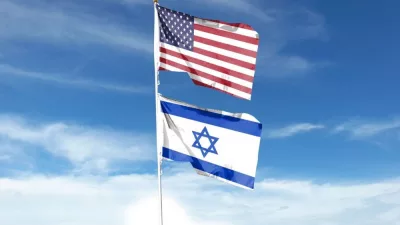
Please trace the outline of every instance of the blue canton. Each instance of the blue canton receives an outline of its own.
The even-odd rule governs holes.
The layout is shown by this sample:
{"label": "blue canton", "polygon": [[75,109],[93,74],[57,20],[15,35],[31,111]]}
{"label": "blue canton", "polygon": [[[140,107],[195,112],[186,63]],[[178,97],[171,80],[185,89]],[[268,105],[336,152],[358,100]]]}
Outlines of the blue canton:
{"label": "blue canton", "polygon": [[[192,147],[200,149],[203,156],[204,157],[206,157],[208,153],[213,153],[218,155],[218,154],[215,147],[216,142],[220,139],[219,138],[211,136],[210,136],[208,131],[206,127],[204,127],[202,131],[200,133],[195,131],[192,131],[195,138],[195,142],[193,143]],[[200,140],[203,136],[204,137],[208,139],[210,143],[210,146],[207,148],[205,148],[201,145]]]}
{"label": "blue canton", "polygon": [[183,48],[191,51],[193,50],[194,36],[194,17],[188,14],[187,14],[169,9],[159,6],[157,6],[158,15],[160,23],[160,42],[172,45],[176,47]]}

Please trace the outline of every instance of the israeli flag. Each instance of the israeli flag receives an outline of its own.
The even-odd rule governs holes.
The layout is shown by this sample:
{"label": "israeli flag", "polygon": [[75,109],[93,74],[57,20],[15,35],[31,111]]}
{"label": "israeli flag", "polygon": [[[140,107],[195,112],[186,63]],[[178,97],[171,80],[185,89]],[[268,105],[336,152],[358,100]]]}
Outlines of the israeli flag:
{"label": "israeli flag", "polygon": [[163,141],[162,154],[163,158],[175,161],[190,162],[199,174],[213,177],[238,186],[249,189],[254,189],[255,179],[262,128],[262,124],[251,115],[244,113],[232,113],[221,111],[202,108],[173,100],[160,96],[161,112],[163,128]]}

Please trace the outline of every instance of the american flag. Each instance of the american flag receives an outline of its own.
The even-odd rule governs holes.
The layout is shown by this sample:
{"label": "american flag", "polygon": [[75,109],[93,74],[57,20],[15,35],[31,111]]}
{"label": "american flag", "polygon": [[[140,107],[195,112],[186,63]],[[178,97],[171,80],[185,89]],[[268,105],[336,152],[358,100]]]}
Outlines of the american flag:
{"label": "american flag", "polygon": [[239,23],[230,23],[214,20],[198,18],[185,13],[176,11],[157,5],[157,10],[160,30],[159,37],[160,53],[159,70],[164,70],[182,72],[187,72],[195,84],[215,89],[243,99],[251,100],[251,96],[255,71],[257,53],[259,40],[258,33],[247,24]]}

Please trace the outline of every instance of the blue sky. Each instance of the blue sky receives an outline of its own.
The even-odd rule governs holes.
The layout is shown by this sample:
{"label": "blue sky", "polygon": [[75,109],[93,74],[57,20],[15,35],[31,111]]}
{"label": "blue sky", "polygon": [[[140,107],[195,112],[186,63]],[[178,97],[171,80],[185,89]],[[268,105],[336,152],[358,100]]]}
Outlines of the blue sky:
{"label": "blue sky", "polygon": [[[165,165],[166,204],[171,208],[168,219],[175,224],[248,224],[315,224],[397,224],[400,219],[400,184],[398,170],[400,163],[400,105],[396,103],[400,94],[398,73],[400,52],[397,9],[400,5],[394,1],[379,3],[372,1],[328,1],[304,0],[300,1],[222,0],[160,0],[161,5],[200,17],[248,23],[260,33],[260,42],[252,101],[241,100],[219,92],[193,85],[185,73],[161,72],[160,92],[165,96],[204,107],[252,114],[264,124],[255,189],[252,193],[210,179],[198,176],[186,165],[171,163]],[[98,224],[157,224],[149,221],[156,197],[155,128],[153,52],[153,10],[151,0],[94,0],[88,1],[0,0],[0,217],[5,218],[5,224]],[[219,213],[206,213],[208,207],[220,209]],[[197,195],[201,190],[203,197]]]}

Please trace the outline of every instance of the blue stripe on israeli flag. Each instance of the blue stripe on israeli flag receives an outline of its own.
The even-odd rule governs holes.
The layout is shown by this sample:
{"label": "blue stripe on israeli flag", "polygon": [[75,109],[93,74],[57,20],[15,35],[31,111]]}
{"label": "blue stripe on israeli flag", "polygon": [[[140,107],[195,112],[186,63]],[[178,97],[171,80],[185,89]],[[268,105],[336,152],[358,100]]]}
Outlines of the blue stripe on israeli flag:
{"label": "blue stripe on israeli flag", "polygon": [[190,162],[195,169],[214,175],[218,177],[244,186],[253,189],[254,187],[255,178],[245,174],[220,166],[207,162],[207,161],[183,154],[173,150],[167,148],[163,148],[162,156],[166,158],[176,161],[186,162]]}
{"label": "blue stripe on israeli flag", "polygon": [[225,182],[246,188],[253,189],[255,180],[260,142],[261,138],[262,124],[251,115],[244,113],[233,113],[222,111],[206,109],[165,98],[160,96],[160,101],[162,113],[161,116],[163,128],[163,146],[162,155],[166,159],[183,162],[190,162],[197,171],[200,174],[216,178]]}
{"label": "blue stripe on israeli flag", "polygon": [[161,106],[162,112],[168,114],[177,116],[217,126],[232,130],[256,136],[261,136],[262,126],[260,123],[231,116],[204,110],[177,104],[170,102],[165,101],[161,101]]}

